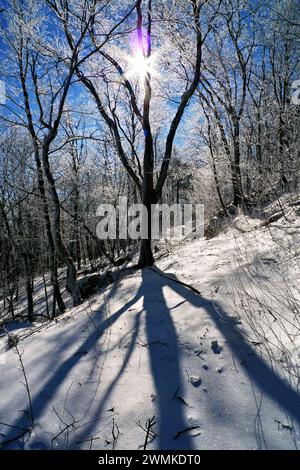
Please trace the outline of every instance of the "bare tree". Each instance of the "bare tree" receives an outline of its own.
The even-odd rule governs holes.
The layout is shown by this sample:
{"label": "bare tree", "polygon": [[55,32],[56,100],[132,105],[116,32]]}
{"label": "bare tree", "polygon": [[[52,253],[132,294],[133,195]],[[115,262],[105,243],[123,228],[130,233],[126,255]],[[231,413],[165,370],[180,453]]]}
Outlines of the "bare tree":
{"label": "bare tree", "polygon": [[[141,67],[140,72],[143,82],[142,95],[137,96],[134,87],[125,72],[118,58],[113,57],[111,53],[106,51],[97,40],[95,23],[89,32],[93,46],[103,60],[109,64],[119,75],[120,82],[126,92],[131,106],[143,131],[144,138],[143,145],[143,155],[142,172],[139,164],[137,168],[129,157],[123,144],[122,133],[122,128],[116,112],[116,105],[111,106],[112,98],[109,98],[109,93],[114,94],[109,88],[109,77],[103,76],[103,84],[107,90],[108,103],[105,107],[101,93],[89,73],[78,66],[75,73],[91,94],[96,104],[101,117],[110,130],[118,156],[128,174],[136,186],[147,212],[142,222],[144,235],[141,243],[139,265],[141,267],[152,265],[154,261],[151,246],[151,205],[156,203],[160,200],[168,172],[175,137],[186,108],[194,93],[199,83],[202,58],[202,50],[203,44],[211,30],[221,2],[201,2],[197,0],[191,0],[185,10],[185,14],[192,17],[193,25],[190,29],[190,34],[194,35],[195,58],[191,67],[191,75],[187,77],[185,84],[186,88],[179,101],[178,106],[167,133],[164,153],[157,181],[154,183],[154,143],[151,122],[151,106],[152,98],[151,69],[148,65],[151,61],[153,52],[152,45],[153,10],[151,0],[146,2],[138,0],[124,17],[127,19],[135,8],[137,20],[136,32],[137,40],[137,52]],[[64,17],[64,29],[71,51],[74,51],[74,40],[69,22],[71,17],[69,9],[65,8],[64,14],[59,13],[59,18]],[[210,16],[206,28],[202,31],[201,22],[201,13],[204,7],[208,9]],[[138,149],[131,145],[131,151],[134,147],[134,155],[138,156]],[[144,21],[143,6],[146,11],[146,20]],[[146,34],[143,29],[144,22]],[[141,101],[141,109],[139,105]]]}

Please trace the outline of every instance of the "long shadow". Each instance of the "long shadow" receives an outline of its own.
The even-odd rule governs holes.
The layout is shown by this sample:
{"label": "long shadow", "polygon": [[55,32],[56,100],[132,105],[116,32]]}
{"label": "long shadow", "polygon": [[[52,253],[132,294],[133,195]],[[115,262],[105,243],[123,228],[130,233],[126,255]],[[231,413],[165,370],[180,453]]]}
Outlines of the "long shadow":
{"label": "long shadow", "polygon": [[[187,432],[182,433],[188,426],[184,418],[185,404],[180,398],[180,389],[182,385],[180,362],[180,353],[176,331],[163,294],[163,288],[167,287],[171,289],[185,301],[198,308],[206,311],[227,342],[233,354],[242,362],[248,363],[247,370],[249,376],[258,387],[261,392],[266,394],[294,419],[300,424],[300,396],[274,372],[270,366],[264,361],[250,345],[238,326],[232,324],[230,316],[218,305],[178,283],[176,276],[163,273],[156,269],[156,273],[145,268],[142,273],[142,283],[135,296],[115,313],[103,321],[97,330],[92,333],[78,349],[78,352],[91,349],[99,338],[113,323],[142,297],[144,312],[146,316],[146,330],[151,370],[156,390],[157,416],[159,428],[159,449],[193,449],[192,439]],[[41,390],[32,400],[36,420],[53,399],[59,387],[77,364],[80,357],[75,353],[61,364],[53,373]],[[123,366],[107,389],[107,392],[94,413],[93,426],[102,415],[105,403],[124,371],[133,352],[138,332],[140,311],[135,321],[135,328]],[[19,427],[24,424],[22,419],[18,419],[13,425]],[[6,439],[12,438],[17,433],[12,429]],[[177,433],[181,433],[179,439],[175,438]],[[87,429],[82,429],[82,433],[87,433]],[[48,395],[45,401],[45,391]]]}
{"label": "long shadow", "polygon": [[161,272],[156,268],[157,273],[161,276],[167,275],[166,284],[175,292],[180,296],[196,307],[205,309],[217,328],[227,341],[232,352],[240,361],[246,365],[249,376],[259,388],[264,393],[277,403],[282,410],[286,412],[300,424],[300,395],[286,383],[283,380],[262,358],[251,346],[240,328],[232,323],[230,316],[223,310],[221,306],[195,293],[186,287],[178,283],[177,277],[172,274],[166,274]]}
{"label": "long shadow", "polygon": [[[96,328],[92,332],[86,339],[77,349],[77,350],[59,365],[50,376],[39,392],[31,396],[32,407],[35,421],[39,418],[47,407],[53,400],[60,386],[65,380],[80,360],[82,356],[82,351],[89,352],[94,346],[108,328],[136,301],[136,295],[130,302],[106,319]],[[7,447],[1,443],[3,442],[8,442],[14,439],[20,433],[15,429],[24,429],[27,425],[26,418],[22,414],[12,425],[10,422],[9,431],[5,433],[5,438],[0,440],[0,449]],[[111,297],[116,290],[115,286],[108,296]]]}
{"label": "long shadow", "polygon": [[[150,364],[157,395],[157,406],[159,426],[159,448],[171,450],[174,449],[193,449],[193,444],[191,439],[186,431],[189,426],[185,420],[184,413],[186,406],[180,393],[183,393],[182,388],[182,381],[180,363],[180,352],[178,346],[178,339],[174,324],[165,300],[163,293],[163,288],[166,284],[163,278],[158,279],[155,285],[155,302],[153,303],[152,294],[153,288],[150,280],[147,276],[147,272],[145,269],[143,273],[144,293],[144,308],[146,315],[146,331],[149,350]],[[176,437],[180,435],[178,439]]]}
{"label": "long shadow", "polygon": [[[163,288],[167,287],[171,289],[185,301],[206,312],[210,317],[227,342],[232,352],[241,363],[245,364],[250,380],[258,386],[260,393],[267,395],[295,420],[300,424],[300,397],[257,353],[247,341],[239,327],[233,324],[229,315],[219,305],[197,294],[179,283],[175,275],[163,273],[156,268],[156,273],[145,269],[142,274],[143,281],[135,297],[124,307],[124,311],[142,297],[144,310],[146,317],[146,333],[150,364],[156,392],[159,449],[193,449],[193,442],[188,433],[183,433],[179,438],[175,439],[176,434],[187,429],[188,425],[185,420],[184,413],[186,406],[182,400],[178,399],[182,381],[180,369],[180,355],[176,331],[163,294]],[[134,350],[134,342],[137,336],[136,330],[133,335],[125,361],[119,372],[109,386],[94,415],[95,423],[100,419],[106,402],[124,371]],[[92,425],[87,431],[92,432]]]}
{"label": "long shadow", "polygon": [[133,332],[130,342],[127,348],[126,354],[123,361],[122,365],[117,373],[114,378],[109,385],[102,399],[99,403],[97,409],[93,411],[93,417],[87,424],[82,426],[81,432],[76,434],[75,438],[70,443],[71,448],[76,448],[77,444],[90,439],[92,435],[95,431],[95,427],[98,423],[99,419],[105,411],[106,405],[110,398],[115,387],[119,382],[128,365],[130,358],[132,354],[138,338],[140,319],[141,312],[138,312],[135,317]]}
{"label": "long shadow", "polygon": [[[124,311],[128,309],[141,298],[143,298],[143,312],[146,317],[146,331],[150,365],[156,393],[155,401],[157,410],[156,419],[158,423],[158,448],[163,450],[182,449],[193,449],[193,444],[188,434],[184,432],[188,427],[184,417],[184,410],[186,406],[179,393],[182,388],[182,381],[180,369],[180,356],[176,331],[162,291],[165,284],[163,278],[155,277],[155,286],[150,282],[149,275],[154,276],[149,270],[142,270],[142,282],[136,296],[124,306]],[[138,335],[141,311],[135,315],[135,323],[131,339],[122,365],[114,378],[111,382],[93,414],[92,421],[82,428],[81,432],[73,440],[71,447],[75,447],[77,443],[87,439],[93,434],[95,427],[104,413],[106,405],[129,362],[131,356],[134,351]],[[140,445],[144,439],[142,435]],[[181,433],[180,438],[175,437]]]}

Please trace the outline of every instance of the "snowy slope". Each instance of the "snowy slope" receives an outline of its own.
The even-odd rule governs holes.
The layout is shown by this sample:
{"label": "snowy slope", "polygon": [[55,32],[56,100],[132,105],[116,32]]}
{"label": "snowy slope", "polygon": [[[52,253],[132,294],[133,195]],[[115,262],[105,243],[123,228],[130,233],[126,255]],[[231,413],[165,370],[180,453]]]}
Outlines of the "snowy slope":
{"label": "snowy slope", "polygon": [[[30,420],[30,405],[18,356],[13,348],[1,355],[1,394],[0,401],[1,441],[13,441],[4,448],[32,449],[61,448],[84,449],[138,449],[145,442],[145,425],[150,418],[156,417],[149,449],[295,449],[300,445],[300,397],[297,391],[300,342],[297,307],[299,276],[297,258],[300,218],[295,208],[287,216],[268,227],[255,228],[262,222],[241,216],[236,221],[236,225],[212,240],[197,240],[172,249],[170,254],[158,261],[156,269],[133,272],[79,307],[69,310],[55,322],[50,322],[31,335],[29,329],[18,330],[26,337],[18,343],[29,386],[33,412],[33,427]],[[200,294],[180,284],[177,280],[192,285]]]}

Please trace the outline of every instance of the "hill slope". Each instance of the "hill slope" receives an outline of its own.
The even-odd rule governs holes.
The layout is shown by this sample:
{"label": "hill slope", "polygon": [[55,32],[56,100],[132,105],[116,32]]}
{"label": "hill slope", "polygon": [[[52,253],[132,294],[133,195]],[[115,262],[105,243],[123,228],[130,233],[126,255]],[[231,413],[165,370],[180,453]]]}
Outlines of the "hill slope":
{"label": "hill slope", "polygon": [[293,449],[299,446],[300,397],[297,391],[300,343],[297,249],[299,241],[299,217],[296,206],[274,223],[263,226],[262,221],[238,217],[235,226],[211,240],[198,240],[173,249],[169,255],[158,261],[156,268],[132,272],[79,307],[69,310],[55,322],[18,330],[20,338],[17,347],[28,381],[29,395],[24,384],[24,376],[20,366],[20,359],[14,346],[1,356],[1,382],[0,415],[3,448],[35,449],[56,448],[89,449],[137,449],[145,443],[147,421],[155,416],[148,449]]}

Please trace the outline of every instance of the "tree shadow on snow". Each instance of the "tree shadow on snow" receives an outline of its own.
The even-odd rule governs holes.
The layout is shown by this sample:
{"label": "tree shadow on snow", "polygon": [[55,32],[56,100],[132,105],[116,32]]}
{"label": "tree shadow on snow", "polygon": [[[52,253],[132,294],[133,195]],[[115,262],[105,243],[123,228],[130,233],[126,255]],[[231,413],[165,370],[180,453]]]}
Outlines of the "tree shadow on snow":
{"label": "tree shadow on snow", "polygon": [[[143,299],[143,308],[135,314],[132,333],[125,357],[119,370],[107,388],[101,400],[97,404],[97,394],[95,394],[92,416],[87,416],[90,420],[75,433],[73,439],[69,441],[68,448],[77,448],[79,442],[89,439],[97,429],[96,427],[107,409],[107,403],[126,369],[137,343],[141,316],[145,315],[146,332],[150,366],[156,393],[155,403],[157,410],[156,418],[158,423],[156,447],[160,449],[193,449],[193,437],[186,431],[190,426],[185,417],[186,404],[180,393],[182,382],[179,345],[175,327],[162,290],[167,287],[171,289],[183,300],[179,303],[186,302],[200,309],[205,310],[228,344],[234,356],[242,363],[251,355],[251,360],[247,370],[250,379],[258,388],[261,393],[269,396],[285,412],[294,420],[300,423],[300,396],[274,372],[247,341],[240,328],[232,323],[232,318],[218,305],[177,282],[176,275],[163,273],[155,268],[142,270],[142,282],[136,294],[124,306],[107,318],[102,320],[98,328],[88,336],[75,353],[58,365],[37,394],[31,389],[35,421],[39,420],[46,408],[51,406],[60,387],[76,366],[80,358],[80,352],[91,350],[106,330],[141,299]],[[18,428],[24,427],[24,418],[19,418],[12,425]],[[15,429],[11,428],[5,439],[11,439],[18,434]],[[112,297],[115,290],[114,286],[108,297]],[[137,448],[141,441],[134,446]]]}
{"label": "tree shadow on snow", "polygon": [[[135,314],[134,326],[132,335],[121,367],[106,391],[96,410],[93,410],[92,421],[82,428],[80,434],[76,434],[74,441],[81,442],[95,432],[95,427],[106,410],[114,388],[119,382],[122,375],[125,371],[137,343],[138,338],[141,314],[145,315],[147,346],[149,353],[150,366],[156,393],[155,401],[157,410],[156,418],[158,422],[157,439],[156,447],[160,449],[193,449],[193,444],[189,434],[183,433],[177,440],[176,435],[189,427],[184,418],[184,409],[186,405],[179,393],[182,385],[182,380],[180,368],[180,356],[176,331],[163,294],[163,288],[166,284],[162,278],[145,269],[142,273],[142,282],[135,296],[120,310],[111,317],[117,318],[140,300],[143,299],[143,309]],[[155,276],[155,285],[149,280],[149,276]],[[136,444],[136,448],[143,443],[144,438],[141,434],[141,441]],[[136,427],[136,422],[131,424]],[[127,393],[133,393],[129,389]],[[73,442],[73,448],[77,445]]]}

